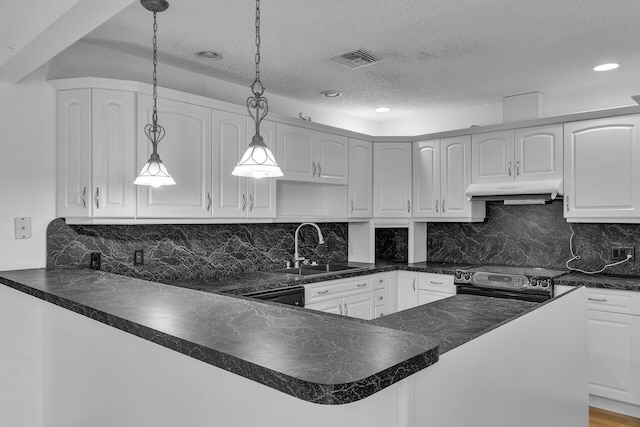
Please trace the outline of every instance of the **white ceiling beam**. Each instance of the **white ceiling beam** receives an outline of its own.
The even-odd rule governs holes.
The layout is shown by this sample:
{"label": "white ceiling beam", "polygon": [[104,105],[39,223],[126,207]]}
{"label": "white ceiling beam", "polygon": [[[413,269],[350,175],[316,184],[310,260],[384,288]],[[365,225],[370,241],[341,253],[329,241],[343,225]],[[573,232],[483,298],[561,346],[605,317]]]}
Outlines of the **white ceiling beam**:
{"label": "white ceiling beam", "polygon": [[62,1],[40,0],[0,0],[1,26],[6,30],[0,31],[0,81],[15,83],[22,79],[106,21],[136,1],[137,0],[66,0]]}

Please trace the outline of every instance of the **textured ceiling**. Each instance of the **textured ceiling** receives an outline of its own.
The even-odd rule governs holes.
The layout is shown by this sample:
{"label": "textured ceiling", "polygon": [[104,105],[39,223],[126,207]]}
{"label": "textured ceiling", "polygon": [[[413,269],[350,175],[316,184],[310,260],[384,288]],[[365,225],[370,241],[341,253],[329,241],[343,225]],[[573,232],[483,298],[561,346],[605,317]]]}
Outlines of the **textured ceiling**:
{"label": "textured ceiling", "polygon": [[[553,94],[575,93],[628,84],[629,96],[640,92],[640,85],[631,83],[640,79],[640,2],[635,0],[266,0],[261,3],[262,58],[261,75],[268,94],[275,93],[310,103],[333,106],[337,110],[365,118],[375,118],[372,108],[389,105],[395,112],[476,106],[498,102],[505,96],[534,91]],[[159,35],[159,61],[202,74],[248,86],[254,77],[254,23],[255,3],[249,0],[174,0],[167,11],[158,15]],[[142,57],[150,57],[152,15],[137,2],[84,37],[84,41]],[[382,62],[353,70],[333,62],[329,58],[361,47],[386,59]],[[608,61],[622,62],[622,68],[608,73],[594,73],[590,67]],[[202,61],[193,54],[202,50],[213,50],[225,56],[221,61]],[[337,99],[322,99],[318,93],[327,89],[341,90],[344,95]]]}

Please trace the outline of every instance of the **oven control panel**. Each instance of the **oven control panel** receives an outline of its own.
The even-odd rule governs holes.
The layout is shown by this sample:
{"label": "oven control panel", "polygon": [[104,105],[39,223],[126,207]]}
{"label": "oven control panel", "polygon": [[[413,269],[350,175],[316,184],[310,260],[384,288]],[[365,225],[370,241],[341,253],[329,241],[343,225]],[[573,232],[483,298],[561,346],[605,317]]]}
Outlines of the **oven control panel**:
{"label": "oven control panel", "polygon": [[546,291],[551,289],[551,281],[549,278],[529,277],[524,275],[486,272],[474,272],[459,270],[455,272],[455,283],[460,284],[468,284],[480,287],[516,290],[542,290]]}

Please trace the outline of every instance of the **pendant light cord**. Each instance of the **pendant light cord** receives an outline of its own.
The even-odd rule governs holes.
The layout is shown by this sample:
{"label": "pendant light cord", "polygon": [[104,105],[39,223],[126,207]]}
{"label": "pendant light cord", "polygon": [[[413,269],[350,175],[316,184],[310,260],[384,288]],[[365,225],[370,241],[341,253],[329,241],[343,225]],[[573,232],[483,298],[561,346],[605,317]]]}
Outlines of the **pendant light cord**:
{"label": "pendant light cord", "polygon": [[604,272],[607,268],[619,265],[628,262],[631,258],[631,254],[628,254],[626,259],[613,263],[607,264],[599,270],[595,271],[586,271],[578,268],[570,267],[569,264],[572,261],[581,259],[581,257],[575,254],[573,247],[573,241],[575,234],[572,224],[570,223],[571,234],[569,242],[570,250],[572,258],[566,261],[565,264],[567,268],[572,271],[580,272],[586,274],[595,274]]}

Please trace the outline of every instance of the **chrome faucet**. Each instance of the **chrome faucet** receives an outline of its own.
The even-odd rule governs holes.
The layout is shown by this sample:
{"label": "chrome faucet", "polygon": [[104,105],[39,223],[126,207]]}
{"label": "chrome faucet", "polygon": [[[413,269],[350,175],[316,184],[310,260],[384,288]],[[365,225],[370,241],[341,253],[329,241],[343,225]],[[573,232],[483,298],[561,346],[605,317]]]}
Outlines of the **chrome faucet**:
{"label": "chrome faucet", "polygon": [[324,239],[321,231],[318,225],[314,223],[310,223],[306,222],[308,223],[303,223],[299,226],[297,228],[295,232],[294,238],[295,242],[294,263],[294,267],[297,268],[300,266],[300,261],[307,259],[303,257],[300,257],[299,252],[299,231],[303,226],[308,225],[315,227],[318,233],[319,244],[324,244]]}

